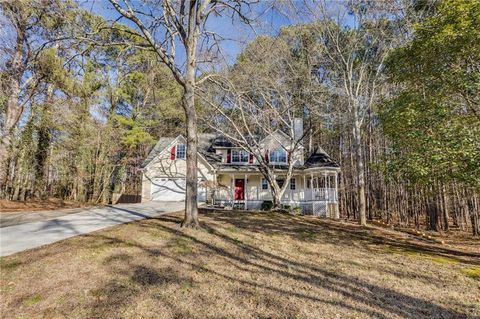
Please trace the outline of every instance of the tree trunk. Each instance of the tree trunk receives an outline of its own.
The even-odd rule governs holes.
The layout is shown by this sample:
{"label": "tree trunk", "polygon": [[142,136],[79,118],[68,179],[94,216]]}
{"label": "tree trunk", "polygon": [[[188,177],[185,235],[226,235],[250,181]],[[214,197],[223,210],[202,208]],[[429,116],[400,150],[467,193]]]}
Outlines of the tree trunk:
{"label": "tree trunk", "polygon": [[195,63],[194,52],[189,51],[188,64],[187,66],[186,81],[184,88],[183,105],[185,111],[187,128],[186,129],[187,136],[186,159],[186,186],[185,209],[185,216],[181,227],[191,227],[195,228],[199,227],[197,200],[197,187],[198,183],[197,176],[198,175],[197,168],[197,118],[195,106]]}
{"label": "tree trunk", "polygon": [[362,151],[361,132],[361,124],[356,113],[358,111],[354,111],[354,119],[353,140],[357,172],[357,188],[358,206],[358,210],[359,224],[366,227],[366,208],[365,189],[365,185],[364,164]]}
{"label": "tree trunk", "polygon": [[273,209],[279,209],[281,206],[281,196],[279,192],[277,192],[273,191],[272,193],[273,205]]}
{"label": "tree trunk", "polygon": [[49,84],[47,88],[47,96],[43,107],[37,135],[37,149],[35,153],[35,157],[36,165],[35,169],[34,192],[34,196],[41,198],[44,198],[46,185],[46,169],[45,165],[47,160],[50,146],[51,138],[50,118],[50,114],[53,104],[53,85]]}
{"label": "tree trunk", "polygon": [[471,223],[472,229],[472,233],[475,237],[480,235],[480,218],[477,203],[476,196],[474,193],[471,198],[468,201],[468,208],[470,212]]}
{"label": "tree trunk", "polygon": [[[436,194],[429,194],[431,195],[427,195],[427,208],[429,220],[429,229],[431,230],[438,231],[438,222],[439,218],[438,209],[439,209],[438,204],[438,195]],[[433,186],[429,191],[431,192],[435,190]]]}
{"label": "tree trunk", "polygon": [[443,227],[445,231],[449,231],[449,206],[446,189],[444,184],[442,182],[441,189],[441,194],[443,213],[443,219],[444,227]]}

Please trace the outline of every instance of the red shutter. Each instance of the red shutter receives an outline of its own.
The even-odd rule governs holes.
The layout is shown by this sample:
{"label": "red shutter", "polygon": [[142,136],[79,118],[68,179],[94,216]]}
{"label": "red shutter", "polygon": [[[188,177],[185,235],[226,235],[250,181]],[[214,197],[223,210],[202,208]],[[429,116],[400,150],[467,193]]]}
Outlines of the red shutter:
{"label": "red shutter", "polygon": [[253,164],[253,154],[250,153],[249,156],[249,164]]}
{"label": "red shutter", "polygon": [[268,164],[269,162],[269,152],[267,149],[265,152],[265,160]]}
{"label": "red shutter", "polygon": [[174,145],[171,149],[170,154],[170,158],[171,160],[175,160],[176,154],[176,148]]}
{"label": "red shutter", "polygon": [[227,152],[227,163],[231,163],[231,149],[228,149]]}

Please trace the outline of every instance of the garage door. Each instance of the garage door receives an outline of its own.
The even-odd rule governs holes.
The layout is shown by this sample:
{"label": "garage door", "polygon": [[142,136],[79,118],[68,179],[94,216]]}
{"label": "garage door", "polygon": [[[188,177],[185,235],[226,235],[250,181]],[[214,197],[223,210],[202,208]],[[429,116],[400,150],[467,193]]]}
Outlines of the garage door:
{"label": "garage door", "polygon": [[185,198],[185,178],[158,178],[153,180],[152,179],[151,192],[151,199],[155,201],[183,201]]}
{"label": "garage door", "polygon": [[[151,191],[151,199],[154,201],[185,201],[185,189],[186,183],[184,178],[157,178],[152,180]],[[205,188],[198,186],[198,196],[197,200],[200,202],[206,202],[206,192]]]}

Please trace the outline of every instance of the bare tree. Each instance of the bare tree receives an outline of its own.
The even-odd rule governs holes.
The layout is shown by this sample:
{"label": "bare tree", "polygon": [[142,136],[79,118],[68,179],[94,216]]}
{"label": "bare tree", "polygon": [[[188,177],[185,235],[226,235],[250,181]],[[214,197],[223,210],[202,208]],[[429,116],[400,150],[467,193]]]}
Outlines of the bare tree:
{"label": "bare tree", "polygon": [[[138,36],[147,43],[149,49],[153,50],[159,58],[171,71],[175,79],[183,87],[183,95],[182,104],[186,118],[187,149],[186,154],[187,169],[186,178],[185,216],[182,226],[189,227],[198,227],[197,188],[197,114],[195,106],[195,94],[196,88],[199,83],[197,79],[198,74],[200,47],[204,45],[209,48],[215,45],[220,36],[212,30],[208,30],[207,23],[210,17],[228,14],[233,17],[237,17],[244,21],[249,21],[247,17],[243,12],[250,7],[251,1],[245,0],[214,1],[210,0],[188,0],[174,1],[170,0],[137,2],[110,0],[111,3],[121,16],[129,20],[135,27],[138,32]],[[177,55],[177,47],[179,43],[183,49],[185,56]]]}
{"label": "bare tree", "polygon": [[[208,116],[203,122],[212,130],[226,137],[235,145],[245,150],[255,158],[259,169],[270,186],[274,207],[279,208],[282,197],[288,186],[296,165],[300,163],[304,155],[303,141],[307,131],[311,133],[310,120],[304,130],[303,117],[310,111],[315,109],[312,95],[310,91],[312,87],[304,84],[304,77],[311,75],[301,71],[297,60],[284,38],[280,37],[274,38],[264,36],[258,38],[243,51],[236,65],[211,77],[204,87],[200,89],[200,95],[209,109]],[[285,164],[276,165],[269,156],[269,150],[282,148],[287,154]],[[285,182],[281,185],[276,178],[281,175]],[[299,80],[304,85],[299,85]]]}
{"label": "bare tree", "polygon": [[366,226],[366,204],[365,157],[362,138],[363,134],[363,127],[375,103],[379,100],[381,84],[384,83],[384,63],[390,48],[394,47],[399,37],[395,32],[392,22],[394,13],[390,2],[384,2],[365,4],[361,3],[347,2],[343,9],[335,8],[335,15],[327,4],[321,1],[315,2],[305,1],[305,8],[314,20],[315,31],[317,35],[318,50],[323,54],[317,63],[321,76],[318,82],[329,89],[341,106],[338,111],[346,113],[346,122],[351,131],[353,150],[356,168],[356,177],[359,223]]}

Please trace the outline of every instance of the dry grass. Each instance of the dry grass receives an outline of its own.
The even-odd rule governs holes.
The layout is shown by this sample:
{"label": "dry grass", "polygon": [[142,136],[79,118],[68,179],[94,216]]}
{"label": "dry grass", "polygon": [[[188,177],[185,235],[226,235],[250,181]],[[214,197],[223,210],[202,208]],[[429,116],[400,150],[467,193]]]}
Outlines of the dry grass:
{"label": "dry grass", "polygon": [[62,209],[69,208],[88,207],[92,205],[82,203],[70,201],[65,201],[60,199],[52,198],[42,200],[20,201],[0,200],[0,213],[6,214],[16,212],[21,212],[42,211]]}
{"label": "dry grass", "polygon": [[203,230],[179,229],[180,215],[172,215],[123,225],[1,259],[1,312],[3,318],[364,318],[477,318],[480,314],[480,280],[475,275],[480,263],[480,255],[419,242],[410,242],[409,238],[375,229],[365,229],[350,224],[272,213],[211,212],[201,216]]}

